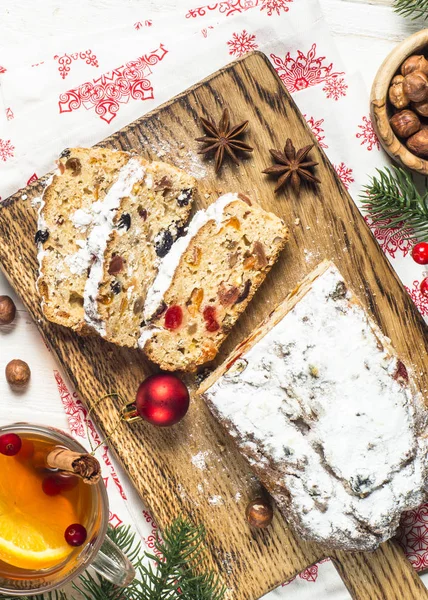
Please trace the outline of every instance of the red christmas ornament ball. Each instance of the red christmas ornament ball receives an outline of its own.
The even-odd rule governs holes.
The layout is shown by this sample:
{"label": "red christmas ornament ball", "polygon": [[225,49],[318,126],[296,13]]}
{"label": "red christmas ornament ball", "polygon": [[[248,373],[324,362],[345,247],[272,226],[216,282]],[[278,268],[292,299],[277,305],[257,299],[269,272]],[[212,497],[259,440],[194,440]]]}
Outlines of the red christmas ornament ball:
{"label": "red christmas ornament ball", "polygon": [[412,250],[412,257],[415,262],[419,264],[424,265],[428,264],[428,243],[422,242],[415,245]]}
{"label": "red christmas ornament ball", "polygon": [[162,427],[172,426],[177,423],[186,415],[190,403],[189,393],[184,383],[175,375],[167,373],[159,373],[151,376],[141,383],[137,391],[136,404],[137,411],[140,416],[151,424]]}
{"label": "red christmas ornament ball", "polygon": [[423,295],[427,297],[428,297],[428,277],[424,279],[423,279],[420,285],[420,290]]}

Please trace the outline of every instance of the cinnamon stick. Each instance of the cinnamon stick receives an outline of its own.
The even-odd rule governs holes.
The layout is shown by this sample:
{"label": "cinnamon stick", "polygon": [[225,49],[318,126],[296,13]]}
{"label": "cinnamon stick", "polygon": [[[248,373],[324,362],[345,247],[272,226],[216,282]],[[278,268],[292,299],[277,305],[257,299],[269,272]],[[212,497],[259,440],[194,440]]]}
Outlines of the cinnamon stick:
{"label": "cinnamon stick", "polygon": [[98,461],[92,454],[81,454],[62,447],[57,447],[48,454],[46,461],[49,467],[71,473],[82,478],[85,483],[90,484],[96,484],[100,480],[101,474],[101,469]]}

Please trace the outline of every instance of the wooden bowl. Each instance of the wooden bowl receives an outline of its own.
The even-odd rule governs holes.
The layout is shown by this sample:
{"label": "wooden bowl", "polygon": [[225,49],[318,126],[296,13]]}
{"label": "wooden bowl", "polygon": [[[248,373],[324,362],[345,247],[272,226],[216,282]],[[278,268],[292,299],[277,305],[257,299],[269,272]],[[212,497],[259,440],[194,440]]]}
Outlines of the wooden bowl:
{"label": "wooden bowl", "polygon": [[428,175],[428,161],[413,154],[407,148],[395,135],[389,123],[389,118],[393,115],[388,98],[388,91],[392,78],[396,75],[404,61],[413,54],[424,54],[428,49],[428,28],[414,34],[402,42],[389,54],[380,67],[373,82],[370,101],[372,122],[377,135],[383,148],[392,158],[405,167],[424,175]]}

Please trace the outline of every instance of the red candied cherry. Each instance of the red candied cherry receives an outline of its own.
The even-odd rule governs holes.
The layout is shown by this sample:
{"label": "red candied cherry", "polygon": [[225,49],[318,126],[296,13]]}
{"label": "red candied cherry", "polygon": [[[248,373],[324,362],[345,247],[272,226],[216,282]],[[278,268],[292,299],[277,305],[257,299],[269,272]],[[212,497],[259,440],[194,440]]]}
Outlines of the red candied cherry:
{"label": "red candied cherry", "polygon": [[174,330],[178,328],[182,324],[183,316],[183,312],[179,305],[174,305],[167,309],[165,313],[165,327],[170,330]]}
{"label": "red candied cherry", "polygon": [[415,262],[421,265],[425,265],[428,264],[428,243],[424,242],[420,242],[413,247],[412,252],[412,257]]}
{"label": "red candied cherry", "polygon": [[424,279],[423,279],[420,285],[420,290],[423,295],[427,297],[428,297],[428,277]]}
{"label": "red candied cherry", "polygon": [[87,538],[87,533],[86,528],[82,525],[77,523],[69,526],[67,528],[64,535],[66,542],[71,546],[77,547],[83,545]]}
{"label": "red candied cherry", "polygon": [[217,331],[221,327],[216,319],[216,308],[213,306],[207,306],[203,312],[203,316],[206,323],[205,325],[208,332],[213,332]]}
{"label": "red candied cherry", "polygon": [[0,453],[7,456],[14,456],[18,454],[22,446],[22,442],[21,437],[14,433],[8,433],[0,436]]}

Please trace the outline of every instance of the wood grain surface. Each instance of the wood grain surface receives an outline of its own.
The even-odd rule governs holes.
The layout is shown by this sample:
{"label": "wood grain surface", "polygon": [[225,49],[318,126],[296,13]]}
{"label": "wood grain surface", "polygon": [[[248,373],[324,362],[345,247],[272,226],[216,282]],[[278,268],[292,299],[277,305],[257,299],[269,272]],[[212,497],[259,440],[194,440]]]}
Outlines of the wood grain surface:
{"label": "wood grain surface", "polygon": [[[314,141],[307,125],[264,55],[255,53],[236,62],[104,141],[102,145],[140,152],[148,158],[161,157],[182,167],[204,169],[207,175],[200,180],[197,208],[206,206],[224,191],[241,191],[284,218],[290,227],[290,243],[223,347],[216,363],[220,362],[297,283],[324,258],[333,260],[406,362],[413,365],[421,390],[427,389],[426,358],[428,348],[425,325],[320,147],[316,146],[310,155],[319,162],[316,172],[322,182],[317,188],[303,186],[299,198],[291,191],[274,195],[274,181],[260,172],[271,163],[268,148],[281,148],[289,135],[298,148]],[[329,553],[317,545],[303,542],[288,528],[283,518],[276,512],[272,527],[266,531],[251,531],[244,520],[245,504],[258,493],[259,484],[200,399],[193,397],[189,413],[181,424],[170,429],[154,428],[142,422],[130,425],[119,422],[119,400],[96,401],[107,393],[117,392],[128,401],[133,401],[138,384],[154,369],[138,351],[123,350],[98,339],[82,338],[43,319],[35,287],[37,268],[35,244],[36,215],[30,201],[43,191],[39,181],[5,201],[0,210],[0,263],[80,394],[92,410],[118,456],[162,528],[180,514],[206,526],[209,562],[229,588],[228,599],[254,600]],[[390,542],[373,555],[334,556],[340,572],[355,599],[392,598],[386,594],[397,578],[407,600],[428,597],[416,584],[411,566]],[[213,162],[199,162],[195,137],[201,135],[198,115],[219,118],[224,106],[229,106],[234,122],[249,118],[251,127],[247,139],[256,149],[239,167],[226,163],[218,176],[214,175]],[[204,452],[206,468],[198,468],[194,456]]]}

